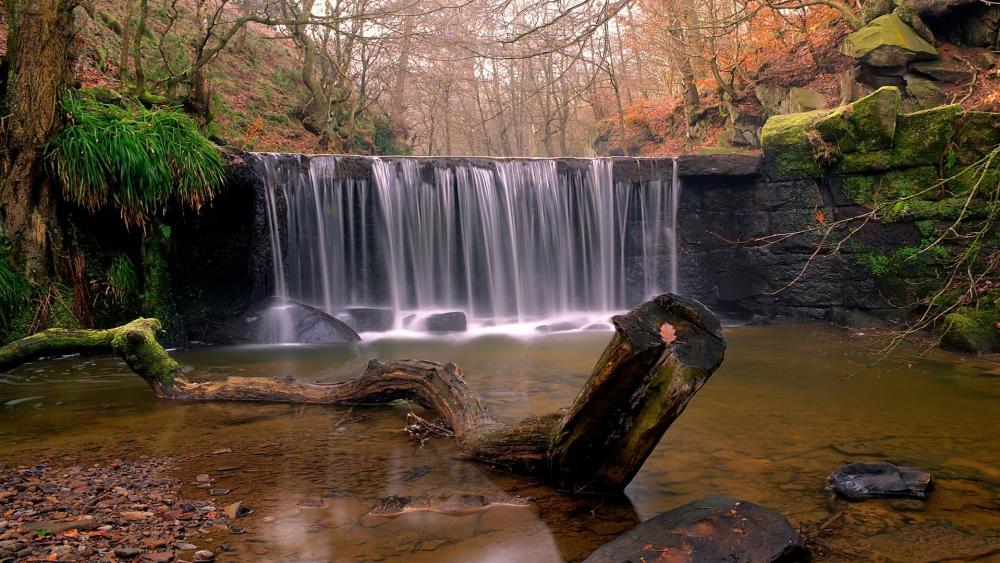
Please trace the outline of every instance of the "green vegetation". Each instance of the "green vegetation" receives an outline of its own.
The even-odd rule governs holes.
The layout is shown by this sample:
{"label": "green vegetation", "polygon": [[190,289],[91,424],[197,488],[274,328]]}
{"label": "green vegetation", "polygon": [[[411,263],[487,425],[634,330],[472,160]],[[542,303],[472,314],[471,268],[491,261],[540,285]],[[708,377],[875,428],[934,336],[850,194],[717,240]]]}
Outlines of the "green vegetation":
{"label": "green vegetation", "polygon": [[66,198],[92,211],[114,206],[126,225],[145,225],[151,217],[161,214],[171,199],[196,210],[213,197],[223,182],[224,164],[218,148],[204,137],[193,120],[178,111],[161,109],[151,110],[129,100],[116,105],[101,101],[89,90],[63,96],[61,107],[66,114],[67,126],[48,144],[47,157],[52,171],[60,179]]}
{"label": "green vegetation", "polygon": [[992,310],[963,307],[945,316],[942,334],[942,345],[950,348],[973,353],[987,353],[1000,351],[1000,332],[997,327],[998,311]]}
{"label": "green vegetation", "polygon": [[23,274],[21,270],[14,261],[11,252],[11,245],[3,240],[0,244],[0,338],[12,331],[20,324],[19,319],[23,314],[24,309],[33,292],[33,288],[30,282]]}

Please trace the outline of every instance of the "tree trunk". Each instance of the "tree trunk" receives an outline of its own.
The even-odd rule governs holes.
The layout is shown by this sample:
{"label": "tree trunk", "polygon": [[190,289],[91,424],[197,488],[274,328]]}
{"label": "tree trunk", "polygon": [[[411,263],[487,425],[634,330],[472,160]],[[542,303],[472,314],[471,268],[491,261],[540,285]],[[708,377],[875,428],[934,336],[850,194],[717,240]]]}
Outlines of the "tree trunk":
{"label": "tree trunk", "polygon": [[61,252],[62,238],[56,215],[57,196],[43,168],[44,146],[59,126],[61,117],[58,106],[59,97],[72,75],[71,49],[74,32],[72,10],[74,3],[67,0],[6,0],[8,36],[4,83],[0,112],[3,117],[3,139],[0,143],[0,205],[3,211],[3,227],[5,236],[15,241],[14,253],[16,258],[24,261],[29,276],[36,280],[48,278],[55,269],[57,255]]}
{"label": "tree trunk", "polygon": [[473,459],[518,473],[543,477],[558,488],[576,493],[619,493],[630,482],[675,419],[723,360],[726,342],[717,319],[699,302],[668,294],[657,297],[614,319],[616,332],[571,408],[509,424],[502,423],[478,393],[468,386],[458,366],[417,360],[372,361],[362,376],[341,383],[319,384],[272,378],[230,377],[224,380],[196,382],[180,376],[180,368],[156,342],[153,333],[160,325],[152,319],[139,319],[121,327],[103,331],[51,329],[0,348],[0,369],[42,356],[86,351],[119,353],[161,398],[207,401],[256,401],[323,404],[381,403],[405,398],[437,412],[449,425],[462,452]]}

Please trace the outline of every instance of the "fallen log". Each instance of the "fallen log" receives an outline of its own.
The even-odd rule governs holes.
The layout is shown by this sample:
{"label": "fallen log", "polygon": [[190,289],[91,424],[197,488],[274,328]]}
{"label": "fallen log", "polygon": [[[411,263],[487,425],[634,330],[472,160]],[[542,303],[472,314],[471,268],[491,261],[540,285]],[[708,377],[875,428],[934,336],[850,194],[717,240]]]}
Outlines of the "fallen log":
{"label": "fallen log", "polygon": [[724,359],[725,339],[718,321],[706,307],[691,299],[665,294],[646,302],[627,313],[612,318],[616,331],[578,397],[569,408],[509,425],[500,421],[480,395],[468,385],[457,365],[415,360],[371,361],[362,376],[339,383],[323,384],[264,377],[232,377],[216,381],[190,381],[182,375],[181,368],[154,339],[160,325],[156,319],[140,319],[116,328],[104,330],[47,330],[0,348],[0,370],[41,357],[78,352],[117,353],[163,399],[198,401],[257,401],[341,405],[409,400],[438,413],[449,423],[460,451],[471,458],[521,474],[541,475],[559,489],[579,493],[618,493],[630,482],[675,419]]}

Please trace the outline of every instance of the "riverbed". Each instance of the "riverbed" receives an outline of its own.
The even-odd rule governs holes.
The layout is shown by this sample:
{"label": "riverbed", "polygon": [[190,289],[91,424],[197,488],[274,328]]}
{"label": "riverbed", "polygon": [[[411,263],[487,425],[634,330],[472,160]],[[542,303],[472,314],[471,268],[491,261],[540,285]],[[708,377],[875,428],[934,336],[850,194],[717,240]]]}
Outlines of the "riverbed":
{"label": "riverbed", "polygon": [[[995,560],[1000,548],[1000,366],[985,360],[909,347],[867,370],[880,349],[870,336],[825,325],[728,328],[726,361],[669,431],[622,498],[568,497],[531,480],[500,473],[460,456],[449,438],[416,439],[402,430],[411,405],[341,408],[263,404],[202,404],[157,400],[145,384],[117,358],[74,357],[30,363],[0,376],[0,462],[15,464],[50,458],[55,464],[92,463],[117,457],[178,456],[186,498],[208,498],[208,490],[195,484],[197,474],[209,473],[213,487],[231,489],[217,503],[242,501],[254,511],[239,521],[246,534],[213,533],[205,545],[232,547],[219,558],[234,561],[577,561],[638,522],[707,494],[719,493],[763,504],[782,513],[809,538],[816,560],[940,561],[948,558]],[[456,362],[503,419],[512,421],[567,406],[582,386],[611,333],[596,331],[525,337],[494,335],[471,338],[378,339],[358,344],[330,346],[208,347],[172,353],[192,376],[293,376],[302,381],[337,381],[359,374],[369,359],[415,358]],[[826,475],[851,460],[886,460],[926,469],[936,476],[936,488],[926,504],[878,500],[849,504],[824,489]],[[364,516],[385,496],[451,495],[457,493],[530,500],[527,507],[507,504],[460,514],[413,512],[393,519]]]}

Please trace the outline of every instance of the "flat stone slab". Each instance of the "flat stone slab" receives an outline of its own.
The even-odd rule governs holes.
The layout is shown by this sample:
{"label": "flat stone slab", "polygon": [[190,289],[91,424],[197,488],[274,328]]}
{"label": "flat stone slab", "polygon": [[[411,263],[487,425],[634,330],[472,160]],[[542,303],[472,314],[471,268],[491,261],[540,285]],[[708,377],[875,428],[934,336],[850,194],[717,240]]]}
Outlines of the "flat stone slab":
{"label": "flat stone slab", "polygon": [[718,495],[710,495],[659,515],[641,524],[601,547],[586,559],[584,563],[604,563],[669,561],[673,563],[688,562],[693,563],[724,562],[741,563],[790,563],[808,560],[809,554],[801,537],[786,519],[775,511],[756,504]]}
{"label": "flat stone slab", "polygon": [[681,177],[714,176],[735,176],[742,177],[760,175],[762,155],[750,153],[726,153],[724,154],[691,154],[681,155],[677,158],[678,174]]}
{"label": "flat stone slab", "polygon": [[927,472],[910,467],[900,466],[886,462],[862,463],[846,463],[828,477],[828,487],[849,500],[864,500],[872,498],[902,498],[925,499],[932,486],[932,476]]}

